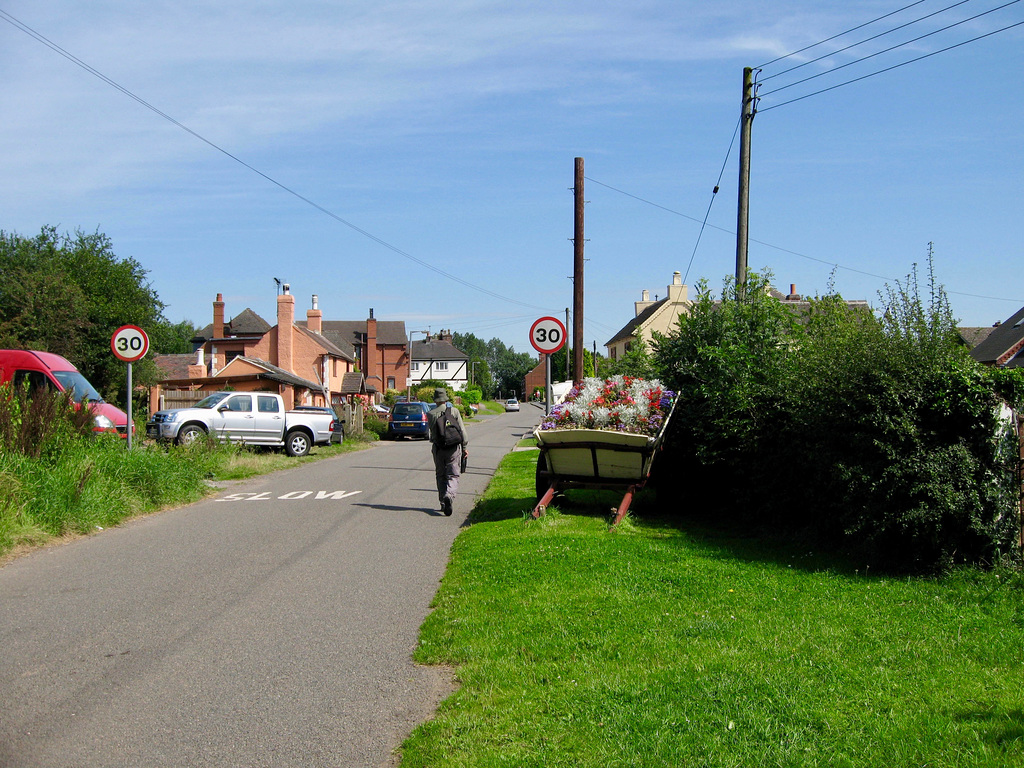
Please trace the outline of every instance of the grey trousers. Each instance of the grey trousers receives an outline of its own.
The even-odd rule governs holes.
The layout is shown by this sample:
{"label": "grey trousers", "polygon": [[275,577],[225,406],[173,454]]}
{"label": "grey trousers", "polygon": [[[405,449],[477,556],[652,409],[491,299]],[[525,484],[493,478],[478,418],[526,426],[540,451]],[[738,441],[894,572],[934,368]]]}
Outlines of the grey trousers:
{"label": "grey trousers", "polygon": [[454,502],[457,493],[460,474],[460,466],[462,451],[461,444],[450,448],[444,448],[434,444],[432,448],[439,502],[447,498]]}

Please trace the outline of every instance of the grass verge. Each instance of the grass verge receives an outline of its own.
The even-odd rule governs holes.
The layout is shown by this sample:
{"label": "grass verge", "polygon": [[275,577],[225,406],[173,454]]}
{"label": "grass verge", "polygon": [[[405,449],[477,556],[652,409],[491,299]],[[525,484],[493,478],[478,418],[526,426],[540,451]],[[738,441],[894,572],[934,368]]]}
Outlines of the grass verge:
{"label": "grass verge", "polygon": [[211,443],[182,448],[144,444],[127,451],[123,440],[108,437],[90,438],[65,441],[60,450],[35,459],[12,451],[0,453],[0,561],[10,553],[37,546],[62,537],[81,535],[112,526],[137,515],[196,501],[215,491],[209,481],[243,479],[369,446],[367,441],[347,440],[340,445],[316,447],[307,457],[291,458],[280,452]]}
{"label": "grass verge", "polygon": [[508,455],[471,517],[475,523],[460,534],[414,658],[421,663],[455,665],[461,686],[402,746],[402,768],[421,766],[928,766],[947,768],[1024,765],[1024,581],[1020,572],[963,570],[941,579],[897,579],[868,573],[789,546],[741,538],[701,526],[639,518],[609,532],[607,512],[619,500],[614,495],[574,497],[536,521],[524,514],[533,504],[534,451]]}

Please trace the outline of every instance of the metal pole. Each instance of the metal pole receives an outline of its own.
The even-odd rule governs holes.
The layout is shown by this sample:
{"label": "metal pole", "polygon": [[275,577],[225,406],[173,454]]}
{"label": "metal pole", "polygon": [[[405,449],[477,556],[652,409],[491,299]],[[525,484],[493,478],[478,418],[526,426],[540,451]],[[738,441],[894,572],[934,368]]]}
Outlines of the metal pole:
{"label": "metal pole", "polygon": [[132,390],[133,386],[132,371],[132,362],[127,362],[127,388],[128,392],[127,397],[127,446],[128,450],[132,450],[133,417],[132,416]]}
{"label": "metal pole", "polygon": [[584,284],[583,276],[584,266],[584,159],[578,156],[575,160],[574,196],[575,205],[574,228],[574,273],[573,286],[574,292],[573,313],[573,382],[578,385],[583,382],[583,348]]}
{"label": "metal pole", "polygon": [[552,403],[552,382],[551,359],[551,355],[545,354],[545,415],[549,415],[551,413]]}
{"label": "metal pole", "polygon": [[749,188],[750,168],[750,145],[752,121],[755,113],[754,105],[752,68],[746,67],[743,71],[743,93],[741,115],[739,180],[738,187],[736,266],[736,282],[737,298],[742,298],[745,294],[748,251]]}

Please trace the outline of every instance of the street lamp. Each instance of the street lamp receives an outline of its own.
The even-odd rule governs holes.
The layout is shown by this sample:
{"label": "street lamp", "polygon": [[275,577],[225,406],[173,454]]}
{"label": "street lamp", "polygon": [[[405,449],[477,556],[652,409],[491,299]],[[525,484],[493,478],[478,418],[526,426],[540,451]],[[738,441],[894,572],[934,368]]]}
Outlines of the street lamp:
{"label": "street lamp", "polygon": [[409,373],[407,388],[407,401],[411,401],[412,368],[412,340],[413,334],[419,333],[424,334],[429,338],[430,330],[410,330],[409,334],[408,351]]}

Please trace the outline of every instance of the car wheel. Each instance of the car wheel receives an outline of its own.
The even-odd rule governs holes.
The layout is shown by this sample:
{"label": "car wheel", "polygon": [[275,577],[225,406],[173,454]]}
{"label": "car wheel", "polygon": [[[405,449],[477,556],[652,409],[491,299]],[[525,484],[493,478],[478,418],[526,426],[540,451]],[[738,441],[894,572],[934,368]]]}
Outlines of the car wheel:
{"label": "car wheel", "polygon": [[185,446],[193,444],[198,440],[203,440],[207,433],[201,426],[192,424],[184,427],[180,430],[175,440],[176,444]]}
{"label": "car wheel", "polygon": [[286,435],[285,442],[286,451],[289,456],[296,457],[306,456],[310,450],[310,440],[306,433],[300,430],[293,430]]}

